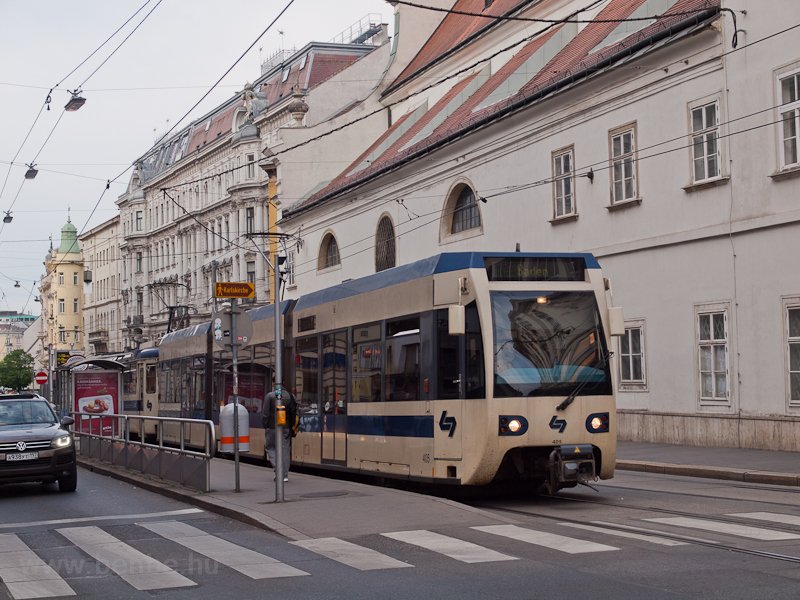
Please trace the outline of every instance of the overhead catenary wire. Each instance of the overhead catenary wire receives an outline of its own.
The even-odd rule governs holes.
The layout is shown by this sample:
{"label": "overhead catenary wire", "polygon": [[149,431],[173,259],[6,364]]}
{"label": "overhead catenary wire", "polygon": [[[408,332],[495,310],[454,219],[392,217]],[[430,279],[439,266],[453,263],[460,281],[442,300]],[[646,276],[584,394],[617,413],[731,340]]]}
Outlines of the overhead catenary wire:
{"label": "overhead catenary wire", "polygon": [[683,137],[683,136],[682,135],[682,137]]}
{"label": "overhead catenary wire", "polygon": [[[492,60],[498,56],[519,46],[530,42],[546,33],[556,26],[567,22],[576,15],[587,12],[604,0],[596,0],[583,8],[577,9],[562,19],[541,20],[546,26],[530,35],[508,45],[483,58],[479,59],[468,65],[425,86],[381,107],[303,141],[282,149],[274,150],[271,157],[277,157],[339,132],[351,126],[405,102],[410,99],[438,86],[447,81],[458,77],[473,70],[478,66]],[[176,189],[185,185],[192,185],[210,180],[218,176],[230,173],[246,167],[242,165],[210,175],[200,177],[167,187],[166,189]],[[587,19],[581,22],[585,23],[600,22],[616,22],[623,23],[627,21],[655,20],[679,16],[684,13],[665,13],[657,16],[628,19],[615,19],[599,20]],[[703,8],[685,12],[689,15],[694,15],[713,9],[720,10],[718,6],[708,0]]]}
{"label": "overhead catenary wire", "polygon": [[53,86],[49,90],[45,100],[42,104],[31,126],[25,136],[9,166],[2,188],[0,188],[0,199],[1,199],[6,186],[11,169],[26,143],[35,127],[45,108],[49,109],[49,105],[52,99],[52,93],[67,79],[71,76],[87,62],[124,28],[129,22],[135,18],[137,14],[147,6],[152,0],[146,0],[127,20],[93,51],[66,75],[63,77]]}
{"label": "overhead catenary wire", "polygon": [[[289,0],[278,14],[250,45],[209,89],[175,124],[174,126],[163,135],[161,139],[165,137],[182,121],[214,90],[216,85],[238,64],[255,45],[274,25],[286,11],[293,4],[295,0]],[[134,164],[129,165],[114,178],[108,180],[102,193],[95,204],[89,217],[86,221],[78,235],[79,237],[87,226],[102,199],[112,183],[124,175]],[[60,260],[54,267],[61,263]],[[76,240],[73,244],[77,243],[77,235]]]}

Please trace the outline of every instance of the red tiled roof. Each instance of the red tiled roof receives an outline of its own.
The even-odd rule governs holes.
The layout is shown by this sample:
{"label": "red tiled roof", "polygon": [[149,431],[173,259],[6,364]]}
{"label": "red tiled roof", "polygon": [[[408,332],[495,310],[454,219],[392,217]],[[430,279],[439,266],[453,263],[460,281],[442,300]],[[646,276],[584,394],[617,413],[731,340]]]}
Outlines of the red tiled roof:
{"label": "red tiled roof", "polygon": [[[441,110],[449,101],[466,88],[472,77],[458,83],[412,127],[387,148],[365,169],[350,174],[352,168],[359,164],[396,131],[409,116],[405,116],[393,125],[364,153],[346,170],[323,189],[317,192],[305,201],[291,208],[287,214],[311,205],[353,184],[367,180],[376,173],[394,165],[398,166],[408,157],[443,140],[470,131],[480,120],[502,115],[505,111],[516,104],[531,101],[554,85],[570,83],[575,73],[582,71],[589,73],[617,55],[621,51],[660,32],[670,35],[674,33],[671,28],[692,18],[688,15],[667,15],[703,9],[719,9],[720,0],[676,0],[671,9],[664,13],[665,17],[618,41],[594,51],[617,27],[619,23],[595,23],[588,25],[577,35],[540,70],[514,94],[489,106],[477,109],[485,100],[556,33],[559,28],[553,28],[545,34],[529,42],[429,135],[412,146],[405,147]],[[626,19],[646,0],[614,0],[598,15],[598,19]]]}
{"label": "red tiled roof", "polygon": [[343,174],[334,180],[330,184],[313,195],[311,199],[324,195],[330,190],[340,187],[352,181],[366,177],[385,165],[386,159],[399,154],[402,148],[430,123],[448,103],[460,93],[477,75],[472,75],[457,84],[416,122],[396,140],[375,160],[370,163],[366,168],[352,171],[362,163],[413,116],[414,111],[405,114],[380,136],[377,140],[343,171]]}
{"label": "red tiled roof", "polygon": [[[206,144],[231,131],[233,115],[238,106],[231,106],[224,111],[196,125],[188,146],[187,153],[195,151],[206,145]],[[211,123],[206,131],[206,124],[210,119]]]}
{"label": "red tiled roof", "polygon": [[[427,67],[447,53],[455,49],[471,37],[482,31],[502,24],[502,22],[492,19],[448,13],[426,43],[414,58],[387,89],[391,90],[401,82]],[[488,8],[484,8],[486,0],[456,0],[451,10],[497,16],[506,15],[522,5],[529,3],[533,0],[495,0]],[[425,10],[412,8],[409,10]]]}

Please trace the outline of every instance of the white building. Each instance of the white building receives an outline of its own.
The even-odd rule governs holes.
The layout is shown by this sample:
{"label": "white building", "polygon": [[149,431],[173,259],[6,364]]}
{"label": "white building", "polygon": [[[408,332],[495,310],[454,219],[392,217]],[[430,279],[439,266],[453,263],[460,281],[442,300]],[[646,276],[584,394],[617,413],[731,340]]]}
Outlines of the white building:
{"label": "white building", "polygon": [[84,348],[86,355],[96,354],[118,353],[123,351],[122,322],[121,314],[122,304],[120,290],[121,263],[120,258],[120,216],[115,216],[79,236],[83,256],[84,270],[83,280],[87,287],[84,296],[83,314]]}
{"label": "white building", "polygon": [[[628,332],[615,353],[622,387],[618,396],[620,437],[626,439],[800,451],[800,272],[795,266],[800,244],[796,198],[800,189],[800,40],[789,27],[800,21],[800,4],[793,1],[719,0],[609,0],[583,12],[584,1],[533,2],[494,0],[481,13],[561,22],[490,19],[448,13],[441,22],[400,73],[393,71],[377,92],[391,119],[367,150],[330,182],[320,179],[317,190],[284,210],[280,226],[299,238],[294,272],[298,295],[440,252],[474,250],[593,251],[612,283],[615,303],[624,307]],[[399,52],[405,52],[403,17],[420,10],[399,4]],[[466,12],[476,3],[458,0],[446,4]],[[326,156],[334,156],[337,148],[320,142]]]}
{"label": "white building", "polygon": [[[278,251],[275,228],[278,189],[289,179],[278,177],[278,168],[291,170],[300,187],[314,169],[313,162],[281,165],[265,148],[280,148],[309,134],[299,132],[324,130],[327,123],[359,101],[376,68],[369,55],[386,45],[385,25],[377,24],[371,34],[357,43],[331,44],[311,43],[290,56],[268,65],[261,76],[236,96],[149,150],[137,163],[126,193],[119,198],[121,237],[121,292],[125,348],[136,348],[145,342],[154,343],[169,331],[209,319],[213,297],[213,281],[248,281],[255,285],[255,304],[269,303],[273,296],[267,258]],[[351,160],[361,149],[356,145],[340,151],[345,160]],[[324,167],[316,172],[329,171],[332,178],[342,165]]]}

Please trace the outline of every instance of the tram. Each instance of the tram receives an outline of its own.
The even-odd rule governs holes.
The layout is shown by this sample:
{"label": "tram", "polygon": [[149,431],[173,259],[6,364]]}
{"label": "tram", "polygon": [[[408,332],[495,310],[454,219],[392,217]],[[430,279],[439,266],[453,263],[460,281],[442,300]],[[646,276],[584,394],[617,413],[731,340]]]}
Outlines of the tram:
{"label": "tram", "polygon": [[[621,309],[609,306],[608,283],[592,254],[463,252],[444,253],[312,293],[280,304],[283,380],[297,398],[301,427],[292,445],[292,464],[425,482],[478,486],[501,480],[526,481],[544,486],[550,492],[614,475],[616,450],[615,370],[611,366],[611,336],[624,334]],[[213,369],[211,396],[213,417],[232,395],[231,353],[216,350],[209,365],[207,346],[209,323],[166,334],[160,343],[158,361],[158,415],[203,418],[206,408],[207,367]],[[264,456],[264,438],[260,415],[271,378],[275,346],[274,305],[248,311],[253,327],[252,338],[238,352],[239,396],[250,417],[250,454]]]}

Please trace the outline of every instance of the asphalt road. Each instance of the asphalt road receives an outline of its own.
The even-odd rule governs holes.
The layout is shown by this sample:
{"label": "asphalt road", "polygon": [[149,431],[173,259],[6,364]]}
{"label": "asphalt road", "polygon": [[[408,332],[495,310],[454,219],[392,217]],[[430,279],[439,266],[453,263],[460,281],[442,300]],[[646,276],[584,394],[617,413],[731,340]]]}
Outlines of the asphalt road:
{"label": "asphalt road", "polygon": [[637,473],[620,473],[596,492],[585,488],[565,491],[555,498],[516,497],[506,494],[469,501],[501,517],[508,524],[481,528],[451,526],[427,531],[391,531],[348,539],[321,539],[296,542],[152,493],[118,480],[81,470],[78,492],[59,495],[56,486],[26,485],[0,486],[0,598],[21,598],[32,592],[88,598],[183,598],[197,600],[226,598],[395,599],[570,599],[596,598],[670,600],[678,598],[749,599],[797,599],[800,580],[800,498],[799,490]]}

